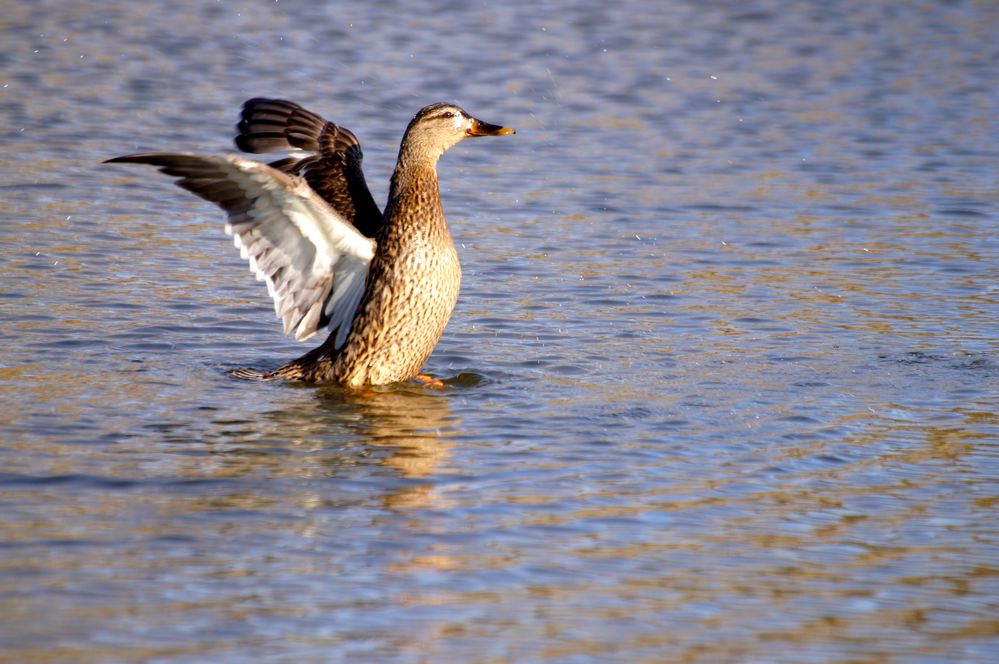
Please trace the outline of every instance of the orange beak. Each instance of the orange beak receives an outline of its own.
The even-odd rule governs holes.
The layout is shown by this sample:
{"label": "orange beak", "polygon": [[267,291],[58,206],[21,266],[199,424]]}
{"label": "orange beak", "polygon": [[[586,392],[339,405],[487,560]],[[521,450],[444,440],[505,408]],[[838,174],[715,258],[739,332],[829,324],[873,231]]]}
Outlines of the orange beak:
{"label": "orange beak", "polygon": [[472,127],[465,132],[470,136],[497,136],[514,134],[516,133],[513,128],[486,123],[473,118]]}

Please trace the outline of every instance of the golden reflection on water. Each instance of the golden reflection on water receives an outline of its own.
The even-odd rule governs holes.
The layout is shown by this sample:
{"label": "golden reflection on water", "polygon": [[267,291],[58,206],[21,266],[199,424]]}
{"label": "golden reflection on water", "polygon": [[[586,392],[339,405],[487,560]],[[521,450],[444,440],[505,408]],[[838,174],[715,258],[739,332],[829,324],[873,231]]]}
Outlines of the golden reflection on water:
{"label": "golden reflection on water", "polygon": [[[22,439],[12,435],[5,444],[33,462],[31,468],[8,465],[4,471],[42,477],[89,475],[99,480],[107,474],[101,458],[110,453],[114,458],[115,480],[128,481],[144,477],[173,482],[223,480],[256,477],[307,480],[339,475],[375,457],[377,465],[406,480],[419,480],[433,476],[451,455],[449,439],[458,427],[445,394],[418,385],[357,392],[331,388],[275,387],[287,392],[283,407],[270,409],[248,420],[244,408],[234,417],[199,404],[196,391],[174,389],[167,392],[140,367],[130,374],[97,370],[69,378],[46,365],[34,363],[4,367],[0,376],[6,402],[0,412],[0,423],[22,426],[26,433]],[[260,509],[288,499],[263,492],[225,491],[206,494],[173,492],[153,497],[160,515],[180,514],[219,509]],[[393,510],[440,506],[440,498],[432,482],[388,483],[380,504]],[[304,510],[324,504],[323,492],[303,486],[293,499]],[[202,370],[183,377],[197,391],[204,381],[235,382],[217,372]],[[45,537],[73,539],[75,518],[65,515],[66,532],[49,531]],[[129,498],[111,492],[98,510],[102,512]],[[41,440],[26,432],[43,430],[51,426],[52,440]],[[237,398],[246,398],[239,391],[254,389],[247,383],[236,383],[231,389]],[[33,404],[32,421],[18,421],[27,403]],[[94,502],[85,501],[72,508],[93,514]],[[8,533],[13,539],[39,537],[40,532]],[[101,412],[110,399],[118,405],[118,413]],[[156,414],[143,413],[144,406],[157,402]],[[77,422],[68,432],[60,422]],[[95,447],[96,435],[107,442]],[[50,526],[59,529],[58,518]]]}
{"label": "golden reflection on water", "polygon": [[[370,446],[389,449],[390,454],[379,462],[385,467],[394,470],[401,478],[420,479],[432,476],[450,456],[448,437],[460,423],[455,420],[446,396],[423,386],[412,386],[386,390],[360,392],[346,397],[347,402],[355,407],[365,425],[364,433]],[[397,489],[385,494],[383,500],[385,507],[393,509],[444,507],[432,482]]]}
{"label": "golden reflection on water", "polygon": [[[314,388],[306,387],[294,391],[297,397],[310,392],[315,396],[305,408],[298,398],[290,402],[287,409],[268,411],[247,427],[257,441],[279,440],[296,453],[289,459],[281,455],[244,455],[238,452],[219,470],[220,476],[243,475],[262,471],[261,464],[267,465],[268,476],[311,478],[335,475],[373,455],[378,465],[400,478],[418,480],[432,476],[450,456],[448,439],[457,427],[446,396],[421,386],[395,386],[388,388],[353,392],[335,387]],[[432,483],[391,483],[380,499],[383,506],[392,509],[407,509],[439,506],[439,499]],[[304,507],[322,504],[322,494],[303,489],[295,498]],[[329,435],[338,432],[344,447],[340,450],[329,447]],[[204,472],[204,466],[200,466],[193,472]]]}

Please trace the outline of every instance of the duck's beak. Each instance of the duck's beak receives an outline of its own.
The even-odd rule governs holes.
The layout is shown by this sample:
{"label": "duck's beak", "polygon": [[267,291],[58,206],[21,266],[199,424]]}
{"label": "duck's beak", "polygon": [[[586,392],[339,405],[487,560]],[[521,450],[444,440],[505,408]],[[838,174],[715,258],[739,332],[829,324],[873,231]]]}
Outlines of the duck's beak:
{"label": "duck's beak", "polygon": [[514,134],[516,133],[513,128],[486,123],[473,118],[472,125],[466,132],[468,136],[497,136]]}

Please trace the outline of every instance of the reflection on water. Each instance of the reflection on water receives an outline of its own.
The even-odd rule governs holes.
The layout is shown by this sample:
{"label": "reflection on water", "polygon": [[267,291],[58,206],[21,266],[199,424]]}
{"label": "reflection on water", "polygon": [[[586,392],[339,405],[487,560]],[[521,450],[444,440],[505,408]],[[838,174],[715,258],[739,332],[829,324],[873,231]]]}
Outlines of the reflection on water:
{"label": "reflection on water", "polygon": [[[413,13],[407,4],[172,3],[161,5],[36,0],[5,7],[0,93],[4,138],[0,166],[0,653],[11,661],[692,661],[992,661],[997,639],[996,439],[999,434],[996,182],[995,7],[982,2],[842,4],[687,2],[455,5]],[[454,317],[426,370],[449,383],[443,392],[411,384],[361,392],[231,380],[225,371],[237,366],[276,366],[304,349],[281,335],[267,298],[223,235],[221,214],[156,176],[99,167],[106,157],[146,149],[226,152],[240,102],[256,94],[291,97],[351,128],[365,145],[365,171],[377,199],[383,200],[400,135],[417,108],[441,98],[517,127],[517,139],[483,150],[456,148],[439,164],[443,201],[463,264],[463,290]]]}
{"label": "reflection on water", "polygon": [[398,477],[414,481],[392,489],[383,496],[383,505],[389,509],[426,508],[444,508],[434,484],[418,482],[441,472],[440,466],[448,460],[451,444],[447,441],[455,435],[458,425],[444,395],[420,387],[410,387],[345,393],[333,388],[322,388],[319,392],[325,402],[336,411],[341,403],[350,405],[358,414],[359,434],[363,435],[373,453],[384,451],[386,456],[379,455],[378,464],[395,472]]}

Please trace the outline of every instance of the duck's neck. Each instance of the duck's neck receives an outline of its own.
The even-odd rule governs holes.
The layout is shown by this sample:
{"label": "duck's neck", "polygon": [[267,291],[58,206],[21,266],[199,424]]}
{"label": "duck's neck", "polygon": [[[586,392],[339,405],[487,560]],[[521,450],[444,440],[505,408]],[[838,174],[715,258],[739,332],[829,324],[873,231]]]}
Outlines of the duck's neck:
{"label": "duck's neck", "polygon": [[425,220],[443,219],[436,168],[440,154],[435,151],[420,150],[404,141],[401,147],[396,167],[392,176],[388,203],[386,207],[386,220],[390,223],[398,218],[415,213]]}

